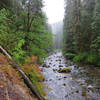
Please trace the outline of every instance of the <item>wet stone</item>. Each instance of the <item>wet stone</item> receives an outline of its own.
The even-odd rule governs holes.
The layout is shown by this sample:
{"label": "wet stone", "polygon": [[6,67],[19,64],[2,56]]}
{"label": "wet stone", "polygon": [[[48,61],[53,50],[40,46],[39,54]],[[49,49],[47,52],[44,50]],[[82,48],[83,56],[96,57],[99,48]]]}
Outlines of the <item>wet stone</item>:
{"label": "wet stone", "polygon": [[52,70],[55,72],[58,70],[54,69]]}
{"label": "wet stone", "polygon": [[47,68],[50,68],[49,64]]}
{"label": "wet stone", "polygon": [[49,81],[52,81],[52,79],[49,79]]}
{"label": "wet stone", "polygon": [[61,59],[58,60],[61,61]]}
{"label": "wet stone", "polygon": [[87,94],[86,90],[83,90],[82,92],[82,96],[86,96]]}
{"label": "wet stone", "polygon": [[48,68],[49,67],[45,64],[44,63],[42,67],[44,67]]}
{"label": "wet stone", "polygon": [[65,75],[64,79],[67,78]]}
{"label": "wet stone", "polygon": [[57,79],[60,80],[61,80],[61,78]]}
{"label": "wet stone", "polygon": [[[59,53],[53,54],[49,57],[49,59],[47,58],[45,63],[48,64],[49,64],[50,68],[43,68],[46,70],[43,70],[44,75],[46,78],[45,84],[49,87],[50,85],[51,90],[46,90],[46,92],[48,95],[48,97],[47,98],[51,100],[100,100],[100,90],[99,85],[100,87],[99,83],[97,86],[97,84],[87,83],[89,81],[85,81],[90,79],[91,78],[87,76],[91,74],[91,72],[88,74],[85,73],[88,71],[86,66],[86,70],[81,67],[80,66],[75,64],[68,60],[64,59],[64,58],[61,53],[57,52]],[[93,68],[89,68],[92,70],[93,70],[94,73],[94,71]],[[93,89],[88,89],[91,88],[92,85],[93,87]],[[89,95],[92,98],[88,98]],[[59,68],[60,70],[62,72],[59,72]],[[61,58],[61,62],[59,61]],[[60,67],[58,66],[63,65]],[[94,78],[96,77],[91,77]],[[62,56],[62,59],[61,57]]]}
{"label": "wet stone", "polygon": [[77,90],[76,93],[79,93],[79,90]]}
{"label": "wet stone", "polygon": [[59,67],[63,67],[63,65],[59,65]]}
{"label": "wet stone", "polygon": [[64,69],[59,69],[58,72],[61,73],[70,73],[72,69],[70,68],[62,68]]}
{"label": "wet stone", "polygon": [[69,97],[67,96],[69,95],[65,95],[65,98]]}
{"label": "wet stone", "polygon": [[71,94],[74,94],[74,92],[71,92]]}
{"label": "wet stone", "polygon": [[64,83],[63,86],[66,86],[66,83]]}

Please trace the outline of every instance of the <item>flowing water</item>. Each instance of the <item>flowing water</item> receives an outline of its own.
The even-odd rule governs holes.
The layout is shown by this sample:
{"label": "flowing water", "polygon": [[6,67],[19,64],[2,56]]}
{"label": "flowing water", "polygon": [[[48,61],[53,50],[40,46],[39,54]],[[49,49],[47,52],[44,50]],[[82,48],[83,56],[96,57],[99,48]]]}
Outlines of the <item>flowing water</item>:
{"label": "flowing water", "polygon": [[[100,100],[100,68],[90,67],[80,67],[72,62],[68,60],[64,60],[66,59],[62,56],[62,52],[55,52],[57,53],[53,53],[52,55],[45,59],[45,66],[43,68],[43,73],[46,79],[45,78],[44,84],[49,87],[44,90],[48,93],[47,98],[50,100]],[[72,69],[70,73],[59,73],[57,70],[68,67],[72,68]]]}

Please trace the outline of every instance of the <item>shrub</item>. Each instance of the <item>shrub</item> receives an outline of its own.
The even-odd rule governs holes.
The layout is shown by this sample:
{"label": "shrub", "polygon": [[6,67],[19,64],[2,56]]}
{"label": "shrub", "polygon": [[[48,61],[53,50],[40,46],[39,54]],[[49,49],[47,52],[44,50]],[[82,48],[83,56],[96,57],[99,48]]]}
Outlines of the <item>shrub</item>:
{"label": "shrub", "polygon": [[100,57],[96,54],[84,52],[85,53],[81,53],[73,58],[73,61],[76,62],[83,63],[84,64],[88,64],[100,66],[100,60],[99,62]]}
{"label": "shrub", "polygon": [[73,61],[76,62],[85,62],[86,59],[88,55],[88,53],[86,52],[82,53],[81,53],[73,58]]}
{"label": "shrub", "polygon": [[99,57],[95,54],[90,54],[90,56],[89,54],[86,60],[86,61],[88,64],[99,65]]}
{"label": "shrub", "polygon": [[39,57],[38,58],[38,63],[41,64],[44,62],[43,59],[43,58],[47,57],[46,52],[44,49],[41,49],[35,46],[33,46],[32,49],[32,55]]}
{"label": "shrub", "polygon": [[26,62],[22,68],[21,66],[21,68],[30,79],[31,80],[33,84],[37,89],[40,93],[40,95],[41,93],[44,97],[46,94],[44,90],[45,87],[41,81],[43,81],[45,78],[44,77],[41,73],[39,69],[37,64],[31,64],[37,60],[35,58],[34,60],[32,59],[37,57],[30,57],[32,58],[28,57],[26,60]]}
{"label": "shrub", "polygon": [[75,54],[71,53],[67,53],[65,54],[66,58],[71,59],[73,59],[75,56]]}
{"label": "shrub", "polygon": [[23,64],[25,60],[25,52],[26,51],[22,50],[22,46],[24,45],[24,40],[20,40],[18,44],[12,53],[14,57],[17,62]]}

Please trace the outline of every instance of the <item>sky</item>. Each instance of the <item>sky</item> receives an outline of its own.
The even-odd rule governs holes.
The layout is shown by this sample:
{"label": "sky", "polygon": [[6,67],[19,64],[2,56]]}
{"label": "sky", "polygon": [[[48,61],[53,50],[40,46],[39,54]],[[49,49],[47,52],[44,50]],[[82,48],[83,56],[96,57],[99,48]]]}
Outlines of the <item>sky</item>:
{"label": "sky", "polygon": [[49,23],[52,24],[60,21],[63,20],[64,16],[64,0],[44,0],[44,6],[43,11],[46,13],[48,20]]}

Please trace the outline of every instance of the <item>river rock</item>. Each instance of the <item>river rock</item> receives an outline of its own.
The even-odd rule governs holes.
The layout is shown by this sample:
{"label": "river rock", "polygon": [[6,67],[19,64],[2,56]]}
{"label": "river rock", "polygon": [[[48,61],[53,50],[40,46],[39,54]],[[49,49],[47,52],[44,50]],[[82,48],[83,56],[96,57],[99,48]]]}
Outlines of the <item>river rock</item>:
{"label": "river rock", "polygon": [[54,69],[52,70],[55,72],[58,70]]}
{"label": "river rock", "polygon": [[91,85],[90,85],[86,88],[91,89],[94,87]]}
{"label": "river rock", "polygon": [[67,78],[65,75],[64,79]]}
{"label": "river rock", "polygon": [[59,65],[59,67],[63,67],[63,65]]}
{"label": "river rock", "polygon": [[51,65],[53,63],[48,63]]}
{"label": "river rock", "polygon": [[57,79],[60,80],[61,80],[61,78]]}
{"label": "river rock", "polygon": [[42,67],[46,67],[48,66],[44,63]]}
{"label": "river rock", "polygon": [[65,83],[62,85],[66,86],[66,83]]}
{"label": "river rock", "polygon": [[49,79],[49,81],[52,81],[52,79]]}
{"label": "river rock", "polygon": [[61,59],[57,60],[61,62]]}
{"label": "river rock", "polygon": [[43,67],[49,68],[50,66],[48,64],[48,66],[45,64],[43,64]]}
{"label": "river rock", "polygon": [[83,90],[82,92],[82,96],[87,96],[87,94],[86,90]]}
{"label": "river rock", "polygon": [[72,69],[73,68],[62,68],[64,69],[59,69],[58,72],[61,73],[70,73]]}

